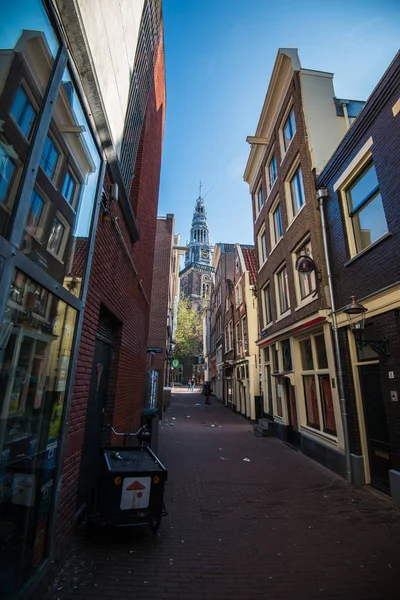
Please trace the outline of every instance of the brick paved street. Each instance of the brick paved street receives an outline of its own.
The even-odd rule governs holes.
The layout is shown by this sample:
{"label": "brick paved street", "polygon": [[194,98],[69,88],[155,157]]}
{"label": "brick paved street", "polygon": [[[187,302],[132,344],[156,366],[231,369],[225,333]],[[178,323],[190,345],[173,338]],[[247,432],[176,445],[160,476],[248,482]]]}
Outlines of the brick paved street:
{"label": "brick paved street", "polygon": [[224,407],[213,397],[211,406],[195,406],[203,397],[186,391],[175,393],[171,408],[165,415],[160,433],[160,457],[170,471],[165,500],[170,514],[163,521],[157,535],[153,535],[144,528],[103,535],[101,540],[78,539],[71,556],[48,595],[52,600],[83,599],[194,600],[239,598],[243,600],[258,598],[297,600],[324,599],[399,599],[400,545],[400,513],[392,508],[389,500],[370,490],[350,488],[341,479],[277,440],[254,437],[250,424]]}

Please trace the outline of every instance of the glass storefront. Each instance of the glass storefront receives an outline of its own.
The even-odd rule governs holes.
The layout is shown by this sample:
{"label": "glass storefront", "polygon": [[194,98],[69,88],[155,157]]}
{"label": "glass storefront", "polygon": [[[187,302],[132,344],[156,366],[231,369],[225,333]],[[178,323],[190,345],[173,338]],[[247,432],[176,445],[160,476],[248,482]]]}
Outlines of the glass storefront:
{"label": "glass storefront", "polygon": [[26,580],[45,555],[57,454],[60,438],[62,417],[76,321],[76,311],[19,271],[15,271],[4,318],[7,328],[3,328],[0,355],[0,395],[1,399],[0,442],[0,597],[7,598]]}
{"label": "glass storefront", "polygon": [[56,34],[42,0],[14,0],[6,6],[2,2],[0,27],[0,598],[7,600],[15,597],[50,552],[49,535],[57,485],[56,481],[62,436],[62,427],[70,389],[70,374],[76,340],[78,317],[83,308],[82,297],[102,161],[66,51],[61,37]]}

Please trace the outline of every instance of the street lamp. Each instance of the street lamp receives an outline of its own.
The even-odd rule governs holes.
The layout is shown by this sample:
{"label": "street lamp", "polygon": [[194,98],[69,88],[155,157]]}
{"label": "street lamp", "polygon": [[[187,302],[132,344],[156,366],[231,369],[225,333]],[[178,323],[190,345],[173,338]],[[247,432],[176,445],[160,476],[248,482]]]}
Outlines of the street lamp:
{"label": "street lamp", "polygon": [[389,345],[387,338],[380,340],[365,340],[363,336],[365,325],[365,320],[367,308],[357,301],[356,296],[352,295],[350,299],[350,303],[345,307],[343,311],[346,315],[357,345],[360,350],[368,346],[376,353],[383,356],[387,356],[390,354]]}

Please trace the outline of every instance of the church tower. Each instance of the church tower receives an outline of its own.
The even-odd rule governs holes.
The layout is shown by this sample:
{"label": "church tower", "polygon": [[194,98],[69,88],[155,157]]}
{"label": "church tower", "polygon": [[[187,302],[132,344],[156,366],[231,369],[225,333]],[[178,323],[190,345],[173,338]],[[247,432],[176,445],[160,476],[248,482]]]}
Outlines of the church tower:
{"label": "church tower", "polygon": [[211,266],[212,250],[209,239],[209,231],[207,221],[207,215],[204,200],[202,196],[202,187],[200,183],[199,195],[196,201],[190,233],[190,240],[187,245],[188,249],[185,254],[185,262],[184,267],[180,273],[180,279],[181,293],[187,297],[191,298],[195,307],[200,309],[204,300],[209,298],[211,289],[212,275],[215,269]]}

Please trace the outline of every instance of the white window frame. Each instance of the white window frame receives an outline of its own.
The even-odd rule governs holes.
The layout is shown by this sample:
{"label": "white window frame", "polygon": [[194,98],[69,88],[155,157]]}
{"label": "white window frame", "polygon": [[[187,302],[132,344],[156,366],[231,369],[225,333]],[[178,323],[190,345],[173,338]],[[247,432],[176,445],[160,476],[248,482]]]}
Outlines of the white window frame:
{"label": "white window frame", "polygon": [[236,308],[238,308],[243,302],[243,292],[242,287],[241,280],[236,284],[235,291],[235,300]]}
{"label": "white window frame", "polygon": [[[274,274],[275,284],[276,299],[277,311],[279,316],[277,320],[280,320],[291,314],[290,292],[290,288],[288,278],[288,266],[284,262]],[[285,310],[281,310],[281,298],[280,293],[281,289],[280,284],[280,277],[284,270],[286,270],[286,277],[284,281],[284,287],[287,294],[287,306]]]}
{"label": "white window frame", "polygon": [[309,253],[306,254],[312,258],[313,258],[311,240],[308,234],[295,248],[292,253],[292,259],[293,271],[295,274],[294,281],[295,285],[296,303],[296,311],[305,306],[318,298],[317,289],[316,273],[312,272],[309,276],[312,285],[312,289],[309,294],[302,298],[300,277],[306,277],[298,272],[295,267],[298,256],[301,250],[305,247],[309,245]]}
{"label": "white window frame", "polygon": [[[363,253],[369,248],[378,242],[389,234],[389,229],[377,239],[364,248],[358,250],[357,245],[353,222],[354,217],[361,212],[362,208],[353,215],[350,214],[347,198],[347,191],[355,181],[359,177],[370,162],[376,171],[375,165],[373,159],[372,152],[368,151],[359,159],[356,165],[351,164],[353,167],[349,175],[338,188],[334,186],[338,191],[341,199],[347,239],[351,259]],[[382,199],[380,186],[379,188],[379,192],[381,199],[386,221],[387,222],[385,210]],[[376,196],[370,201],[373,202]]]}
{"label": "white window frame", "polygon": [[[276,155],[275,148],[273,148],[270,153],[266,164],[266,169],[265,169],[267,185],[268,192],[268,196],[270,194],[275,184],[278,179],[278,163]],[[274,158],[275,158],[276,172],[276,177],[272,182],[271,177],[270,167]]]}
{"label": "white window frame", "polygon": [[236,350],[237,356],[241,356],[242,354],[242,346],[240,336],[239,338],[240,332],[240,324],[238,321],[235,325],[236,343]]}
{"label": "white window frame", "polygon": [[[264,222],[257,235],[258,254],[259,260],[259,271],[263,267],[266,262],[268,257],[267,240],[266,227]],[[265,255],[264,257],[262,237],[265,233]]]}
{"label": "white window frame", "polygon": [[[329,341],[326,336],[326,332],[324,330],[303,336],[297,340],[300,365],[301,385],[297,387],[300,388],[300,395],[303,405],[304,423],[302,426],[310,431],[326,437],[337,442],[337,435],[340,430],[340,423],[338,418],[337,409],[335,405],[335,394],[332,385],[331,376],[329,368],[329,352],[328,345]],[[322,407],[322,398],[320,386],[320,376],[329,377],[336,428],[336,434],[324,428],[324,413]],[[318,410],[319,426],[311,425],[308,421],[306,396],[304,380],[307,376],[309,377],[314,376],[316,390]],[[307,370],[303,368],[301,352],[301,343],[310,338],[313,361],[313,370]],[[328,367],[319,368],[315,337],[322,336],[324,341]]]}
{"label": "white window frame", "polygon": [[[247,315],[244,315],[241,319],[242,346],[243,350],[243,354],[245,355],[249,348],[247,347],[249,346],[248,341],[248,332]],[[246,331],[246,336],[245,334]],[[247,340],[246,342],[244,341]]]}
{"label": "white window frame", "polygon": [[[255,209],[256,218],[257,218],[261,211],[265,203],[265,200],[262,188],[262,179],[256,189],[255,200]],[[259,205],[259,195],[261,191],[262,201],[261,208]]]}
{"label": "white window frame", "polygon": [[[300,156],[297,156],[293,163],[291,168],[288,173],[285,182],[285,193],[287,210],[288,222],[289,222],[288,229],[293,222],[303,210],[307,203],[306,192],[305,194],[303,171],[300,160]],[[291,184],[299,168],[301,169],[301,186],[303,194],[304,201],[301,207],[295,213],[293,209],[293,204],[292,189]]]}
{"label": "white window frame", "polygon": [[[280,200],[279,195],[274,202],[270,210],[269,215],[270,233],[271,245],[271,249],[270,254],[271,254],[282,238],[284,234],[282,218],[282,212],[280,204]],[[280,217],[282,232],[282,234],[279,238],[277,235],[275,219],[275,214],[279,207],[280,213]]]}
{"label": "white window frame", "polygon": [[[293,101],[291,100],[288,105],[287,109],[283,118],[281,126],[279,130],[279,134],[280,140],[282,161],[287,153],[292,143],[292,142],[296,135],[297,130],[297,126],[296,117],[294,111]],[[293,110],[293,114],[295,126],[295,130],[292,137],[289,142],[285,149],[285,139],[284,132],[285,126],[288,121],[290,115]]]}
{"label": "white window frame", "polygon": [[[267,327],[273,322],[272,313],[271,290],[271,283],[269,280],[261,289],[261,301],[262,309],[263,329]],[[269,297],[269,307],[267,300],[267,293]]]}
{"label": "white window frame", "polygon": [[228,323],[228,337],[229,347],[228,345],[229,351],[232,351],[233,347],[233,320],[230,320]]}

